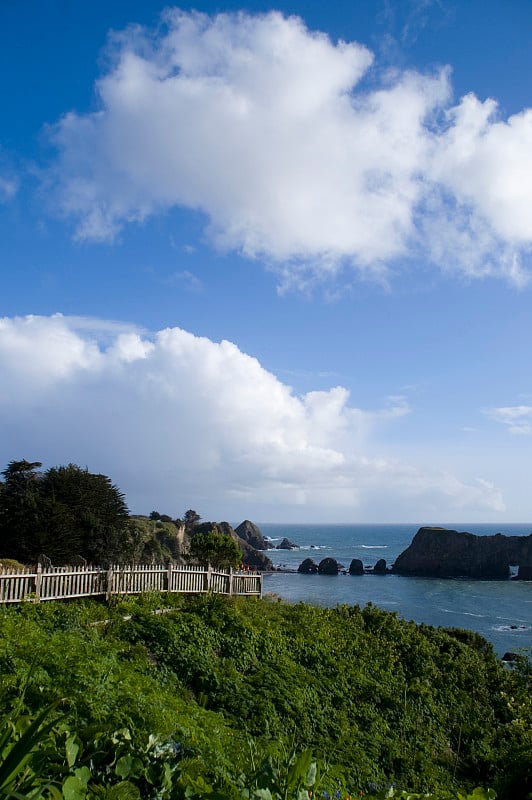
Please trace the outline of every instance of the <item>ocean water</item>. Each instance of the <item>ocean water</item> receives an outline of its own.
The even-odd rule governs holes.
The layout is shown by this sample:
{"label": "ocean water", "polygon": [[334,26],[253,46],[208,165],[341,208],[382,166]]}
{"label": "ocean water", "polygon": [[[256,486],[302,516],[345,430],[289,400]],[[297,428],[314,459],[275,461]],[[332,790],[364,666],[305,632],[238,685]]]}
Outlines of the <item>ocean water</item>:
{"label": "ocean water", "polygon": [[[344,603],[364,606],[369,602],[384,609],[395,611],[403,618],[436,626],[465,628],[478,632],[493,643],[496,652],[501,656],[508,651],[516,652],[521,648],[532,648],[532,582],[423,578],[415,578],[390,575],[334,576],[302,575],[297,573],[298,566],[307,556],[319,563],[324,557],[333,557],[348,570],[352,558],[360,558],[365,566],[373,567],[378,559],[384,558],[389,566],[409,544],[420,526],[415,524],[343,524],[321,525],[265,524],[259,526],[264,535],[276,546],[284,536],[300,547],[294,551],[268,549],[268,555],[276,567],[286,571],[264,575],[264,593],[273,593],[291,602],[303,601],[312,604],[331,607]],[[468,524],[454,523],[444,526],[481,535],[491,535],[500,532],[506,535],[529,535],[532,531],[532,524]]]}

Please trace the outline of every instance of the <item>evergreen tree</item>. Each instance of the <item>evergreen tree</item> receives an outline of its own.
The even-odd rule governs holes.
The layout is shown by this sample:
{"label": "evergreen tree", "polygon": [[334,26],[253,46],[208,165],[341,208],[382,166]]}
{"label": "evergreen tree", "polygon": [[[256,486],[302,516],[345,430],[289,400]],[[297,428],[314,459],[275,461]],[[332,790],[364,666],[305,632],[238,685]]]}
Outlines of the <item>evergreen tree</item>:
{"label": "evergreen tree", "polygon": [[39,555],[35,551],[35,539],[41,523],[39,501],[41,474],[35,470],[42,466],[42,462],[29,462],[25,460],[11,461],[3,472],[4,482],[1,486],[0,495],[0,543],[1,555],[23,561],[33,560]]}
{"label": "evergreen tree", "polygon": [[74,464],[50,468],[43,476],[41,491],[42,497],[54,504],[62,507],[64,514],[71,517],[71,539],[61,556],[62,562],[67,561],[78,555],[94,563],[103,564],[131,559],[133,554],[129,552],[130,546],[129,514],[124,496],[106,475],[94,474]]}
{"label": "evergreen tree", "polygon": [[112,562],[135,560],[142,546],[138,533],[131,523],[124,496],[106,475],[92,473],[74,464],[50,468],[43,473],[37,472],[41,462],[11,461],[2,474],[5,480],[0,485],[0,556],[13,558],[26,563],[35,562],[42,553],[58,565],[77,561],[80,557],[103,566]]}
{"label": "evergreen tree", "polygon": [[231,567],[235,567],[242,561],[242,553],[237,543],[230,535],[218,533],[215,529],[207,533],[199,533],[195,534],[191,541],[190,548],[190,557],[195,560],[204,565],[210,565],[217,568]]}
{"label": "evergreen tree", "polygon": [[194,510],[190,509],[185,512],[183,520],[185,526],[185,530],[189,535],[201,520],[200,515]]}

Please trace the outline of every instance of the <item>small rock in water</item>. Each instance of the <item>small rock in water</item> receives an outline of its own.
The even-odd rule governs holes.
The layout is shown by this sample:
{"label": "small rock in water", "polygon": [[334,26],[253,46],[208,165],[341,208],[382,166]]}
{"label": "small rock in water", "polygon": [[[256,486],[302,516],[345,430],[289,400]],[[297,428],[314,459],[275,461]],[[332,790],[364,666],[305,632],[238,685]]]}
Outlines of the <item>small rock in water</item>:
{"label": "small rock in water", "polygon": [[511,652],[507,652],[502,656],[502,661],[507,662],[514,662],[518,660],[518,655],[515,653]]}
{"label": "small rock in water", "polygon": [[318,565],[312,560],[314,559],[307,558],[299,565],[298,570],[299,573],[308,574],[317,574],[318,570]]}
{"label": "small rock in water", "polygon": [[362,575],[364,572],[364,567],[362,561],[359,559],[352,559],[349,569],[349,573],[352,575]]}
{"label": "small rock in water", "polygon": [[287,537],[283,538],[280,544],[276,546],[276,549],[281,549],[288,550],[299,549],[299,546],[293,543],[287,538],[285,538]]}
{"label": "small rock in water", "polygon": [[339,567],[338,563],[335,558],[328,557],[319,562],[318,569],[319,574],[326,575],[338,575]]}

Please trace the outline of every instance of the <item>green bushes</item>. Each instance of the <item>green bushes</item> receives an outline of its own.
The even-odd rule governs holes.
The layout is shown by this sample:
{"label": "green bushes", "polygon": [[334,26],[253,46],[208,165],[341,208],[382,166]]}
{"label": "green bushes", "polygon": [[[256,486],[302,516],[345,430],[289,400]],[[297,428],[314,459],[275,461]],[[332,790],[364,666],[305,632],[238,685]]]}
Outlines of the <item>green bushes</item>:
{"label": "green bushes", "polygon": [[216,568],[237,567],[242,560],[242,553],[237,543],[229,534],[219,533],[214,529],[207,532],[196,532],[191,539],[189,556],[194,560],[206,566],[210,564]]}
{"label": "green bushes", "polygon": [[[25,695],[25,714],[35,714],[58,697],[67,696],[66,717],[54,740],[61,754],[47,759],[48,777],[64,785],[68,777],[72,800],[111,790],[145,798],[201,797],[267,800],[269,796],[348,795],[384,796],[392,783],[415,792],[433,792],[435,798],[454,797],[461,786],[464,795],[476,785],[494,786],[503,800],[524,797],[531,788],[532,742],[529,662],[524,657],[520,669],[510,672],[499,663],[490,647],[463,634],[414,625],[372,606],[329,609],[213,596],[174,599],[153,595],[114,603],[112,608],[96,603],[24,605],[0,610],[0,655],[4,710],[17,697],[30,665],[34,664]],[[300,780],[287,789],[288,772],[292,765],[307,763],[325,765],[311,787]],[[152,613],[164,606],[169,613]]]}

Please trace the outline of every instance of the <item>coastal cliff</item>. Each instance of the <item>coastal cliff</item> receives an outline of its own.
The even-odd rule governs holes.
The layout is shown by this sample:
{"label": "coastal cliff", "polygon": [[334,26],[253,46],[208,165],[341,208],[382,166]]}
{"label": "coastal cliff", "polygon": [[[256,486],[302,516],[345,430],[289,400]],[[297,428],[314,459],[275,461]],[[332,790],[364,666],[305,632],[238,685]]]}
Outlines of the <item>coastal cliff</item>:
{"label": "coastal cliff", "polygon": [[194,527],[194,533],[208,533],[213,530],[220,534],[230,535],[236,542],[242,553],[242,562],[248,567],[262,571],[269,571],[273,570],[273,565],[271,561],[262,550],[258,549],[236,532],[239,530],[243,531],[242,525],[247,531],[250,525],[260,536],[263,542],[264,540],[258,527],[248,521],[244,521],[235,531],[228,522],[206,522],[198,524]]}
{"label": "coastal cliff", "polygon": [[505,536],[500,533],[493,536],[478,536],[471,533],[436,527],[422,527],[418,531],[408,548],[400,554],[392,568],[392,573],[408,576],[431,577],[456,577],[506,579],[510,576],[510,565],[519,566],[518,579],[532,580],[532,536]]}

